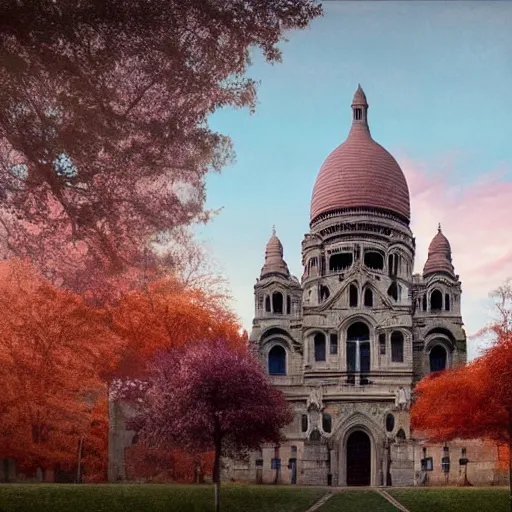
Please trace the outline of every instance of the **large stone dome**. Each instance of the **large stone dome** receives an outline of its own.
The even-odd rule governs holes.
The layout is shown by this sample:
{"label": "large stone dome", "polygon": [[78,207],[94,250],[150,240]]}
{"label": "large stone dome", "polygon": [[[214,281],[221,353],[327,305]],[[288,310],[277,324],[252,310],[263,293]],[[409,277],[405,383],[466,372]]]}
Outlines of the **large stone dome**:
{"label": "large stone dome", "polygon": [[353,113],[353,124],[347,139],[330,154],[321,167],[314,186],[311,204],[310,221],[314,222],[320,215],[338,210],[351,209],[360,207],[385,211],[396,215],[408,224],[410,219],[410,203],[408,186],[404,175],[398,163],[390,153],[372,139],[367,121],[368,106],[364,92],[359,87],[355,94],[352,105]]}

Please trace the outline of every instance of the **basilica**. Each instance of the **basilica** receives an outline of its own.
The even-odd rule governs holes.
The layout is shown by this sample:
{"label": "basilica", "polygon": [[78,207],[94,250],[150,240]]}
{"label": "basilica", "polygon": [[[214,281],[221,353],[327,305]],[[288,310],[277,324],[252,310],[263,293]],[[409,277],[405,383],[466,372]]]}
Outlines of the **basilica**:
{"label": "basilica", "polygon": [[[269,447],[251,457],[251,478],[269,481],[277,479],[290,483],[343,486],[360,485],[411,485],[429,471],[429,454],[412,435],[409,424],[409,407],[414,384],[430,372],[438,371],[466,361],[466,341],[461,314],[461,283],[453,265],[450,244],[439,226],[430,244],[421,274],[414,274],[415,240],[410,228],[410,198],[406,179],[396,159],[372,138],[369,123],[369,106],[363,89],[359,86],[353,98],[351,126],[347,138],[328,156],[320,169],[312,192],[309,229],[302,242],[303,273],[300,280],[291,274],[283,257],[283,247],[274,229],[266,248],[264,264],[254,288],[255,313],[250,341],[274,384],[283,391],[294,412],[294,421],[285,431],[287,442],[278,447]],[[449,446],[440,448],[438,466],[441,471],[443,455],[448,472]]]}

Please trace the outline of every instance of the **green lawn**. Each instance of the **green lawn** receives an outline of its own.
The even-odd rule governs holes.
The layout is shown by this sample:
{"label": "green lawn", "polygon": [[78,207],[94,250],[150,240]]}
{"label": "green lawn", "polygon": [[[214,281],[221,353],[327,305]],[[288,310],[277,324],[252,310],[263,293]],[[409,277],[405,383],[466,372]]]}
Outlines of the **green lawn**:
{"label": "green lawn", "polygon": [[[33,484],[25,485],[9,484],[0,486],[0,512],[208,512],[213,511],[213,486],[165,485],[41,485]],[[233,485],[221,487],[221,512],[303,512],[327,492],[321,489],[263,486]]]}
{"label": "green lawn", "polygon": [[457,489],[449,488],[422,488],[420,489],[387,489],[387,492],[412,512],[509,512],[508,489],[498,488],[463,488]]}
{"label": "green lawn", "polygon": [[339,492],[330,498],[317,512],[397,512],[397,509],[375,491],[371,490],[357,491],[350,490]]}

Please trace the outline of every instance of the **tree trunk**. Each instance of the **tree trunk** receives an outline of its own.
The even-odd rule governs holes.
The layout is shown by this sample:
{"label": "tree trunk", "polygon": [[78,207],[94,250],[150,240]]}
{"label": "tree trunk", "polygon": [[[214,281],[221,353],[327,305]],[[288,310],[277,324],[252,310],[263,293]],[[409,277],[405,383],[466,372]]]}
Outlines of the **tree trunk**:
{"label": "tree trunk", "polygon": [[79,441],[78,454],[77,474],[76,478],[76,482],[77,484],[81,483],[81,470],[82,458],[83,440],[83,436],[81,436]]}
{"label": "tree trunk", "polygon": [[213,473],[214,492],[215,512],[220,512],[220,480],[221,482],[220,473],[220,456],[221,452],[220,443],[216,443],[215,450],[215,455]]}

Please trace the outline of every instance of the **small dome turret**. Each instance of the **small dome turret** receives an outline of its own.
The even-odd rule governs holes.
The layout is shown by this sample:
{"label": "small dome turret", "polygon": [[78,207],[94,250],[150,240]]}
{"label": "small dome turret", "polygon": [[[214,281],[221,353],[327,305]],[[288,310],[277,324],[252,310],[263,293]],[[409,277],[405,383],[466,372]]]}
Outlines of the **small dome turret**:
{"label": "small dome turret", "polygon": [[290,278],[290,273],[286,263],[283,258],[283,247],[279,239],[276,234],[275,225],[272,230],[272,234],[267,244],[265,254],[265,262],[262,268],[260,276],[261,279],[272,275],[280,275],[286,278]]}
{"label": "small dome turret", "polygon": [[423,276],[426,277],[435,273],[443,273],[448,275],[453,278],[455,277],[454,269],[451,256],[451,247],[449,242],[445,235],[442,232],[440,223],[438,227],[438,232],[431,241],[428,251],[428,257],[423,270]]}

